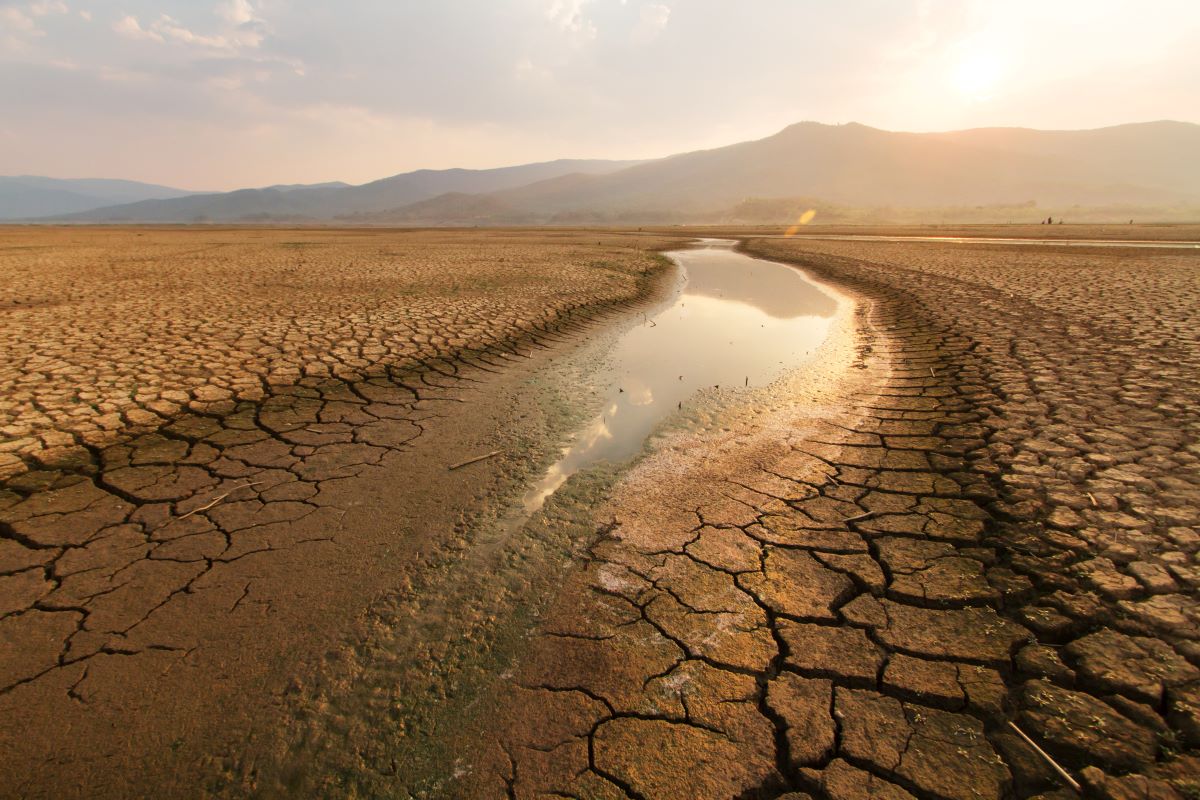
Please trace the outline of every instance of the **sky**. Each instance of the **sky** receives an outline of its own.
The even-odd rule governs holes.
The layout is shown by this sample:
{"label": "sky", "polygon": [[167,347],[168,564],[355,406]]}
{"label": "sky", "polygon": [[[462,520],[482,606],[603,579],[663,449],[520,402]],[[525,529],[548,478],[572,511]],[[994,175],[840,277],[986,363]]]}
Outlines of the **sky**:
{"label": "sky", "polygon": [[563,158],[648,158],[765,137],[796,121],[860,122],[889,130],[928,131],[990,126],[1082,128],[1161,119],[1200,120],[1200,1],[1181,0],[527,0],[0,0],[0,174],[125,178],[203,190],[340,180],[355,184],[418,168],[482,168]]}

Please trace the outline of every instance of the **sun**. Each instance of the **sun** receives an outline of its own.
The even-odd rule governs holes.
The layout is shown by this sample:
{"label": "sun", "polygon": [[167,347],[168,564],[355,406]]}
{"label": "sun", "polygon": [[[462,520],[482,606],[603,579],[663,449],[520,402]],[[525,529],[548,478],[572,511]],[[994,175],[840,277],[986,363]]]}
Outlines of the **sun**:
{"label": "sun", "polygon": [[954,88],[966,98],[972,101],[983,101],[989,99],[998,87],[1003,76],[1003,63],[994,55],[987,52],[968,53],[954,68],[951,78]]}

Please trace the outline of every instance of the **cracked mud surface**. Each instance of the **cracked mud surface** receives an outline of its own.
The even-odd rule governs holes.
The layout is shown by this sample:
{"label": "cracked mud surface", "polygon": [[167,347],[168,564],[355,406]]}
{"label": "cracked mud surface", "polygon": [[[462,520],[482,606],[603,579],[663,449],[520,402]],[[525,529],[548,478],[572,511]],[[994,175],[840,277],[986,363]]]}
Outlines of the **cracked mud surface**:
{"label": "cracked mud surface", "polygon": [[586,233],[463,233],[298,230],[16,229],[0,231],[0,310],[4,315],[0,344],[6,356],[0,370],[0,478],[20,472],[29,460],[70,458],[79,448],[106,446],[124,433],[154,430],[182,410],[216,413],[238,401],[257,402],[302,379],[362,380],[378,368],[418,367],[459,351],[486,350],[515,337],[546,330],[565,312],[629,296],[638,271],[651,263],[630,249],[655,247],[655,241]]}
{"label": "cracked mud surface", "polygon": [[[0,233],[2,388],[3,440],[0,462],[0,758],[5,764],[4,796],[191,796],[247,760],[303,675],[316,671],[373,599],[407,580],[407,567],[428,558],[513,475],[527,469],[541,421],[516,383],[555,343],[568,340],[605,314],[641,301],[663,265],[648,249],[673,243],[610,234],[240,230],[10,229]],[[447,474],[446,466],[501,444],[506,455],[474,469]]]}
{"label": "cracked mud surface", "polygon": [[[37,314],[57,303],[75,322],[55,340],[8,327],[15,353],[43,353],[36,379],[7,384],[4,412],[29,424],[12,435],[0,513],[0,667],[4,796],[388,795],[402,790],[412,754],[389,736],[411,722],[396,674],[428,673],[431,692],[410,703],[470,709],[430,718],[446,749],[431,754],[444,779],[418,796],[631,798],[958,798],[1073,796],[1008,726],[1013,721],[1082,781],[1089,797],[1169,800],[1196,797],[1200,735],[1196,410],[1196,256],[880,243],[749,241],[751,253],[795,262],[858,300],[857,318],[771,402],[669,434],[603,498],[574,500],[588,527],[547,516],[537,542],[503,556],[538,566],[538,580],[490,571],[500,606],[451,606],[418,659],[402,635],[407,607],[384,602],[361,628],[365,607],[377,598],[424,596],[407,571],[526,470],[537,412],[518,388],[530,346],[568,336],[607,305],[633,299],[651,241],[605,234],[263,232],[271,247],[305,254],[304,281],[279,280],[294,336],[263,332],[280,354],[248,361],[237,337],[276,317],[256,311],[254,281],[225,262],[231,290],[197,282],[179,302],[152,275],[131,279],[139,291],[98,290],[136,331],[190,331],[145,357],[160,397],[126,388],[133,349],[103,361],[71,338],[107,313],[75,302],[62,270],[57,301],[33,280],[0,313]],[[486,346],[438,327],[439,339],[415,340],[374,277],[354,267],[409,248],[417,296],[439,285],[436,307],[483,319]],[[454,646],[482,647],[496,610],[531,592],[548,600],[515,627],[512,665],[496,662],[500,691],[469,689],[443,667]],[[473,304],[471,286],[419,268],[443,249],[518,316],[501,318]],[[314,763],[347,770],[352,779],[277,774],[289,754],[310,763],[309,733],[338,751]],[[118,415],[111,432],[61,388],[80,381],[74,362],[89,364],[101,412]],[[314,681],[348,645],[357,662],[342,686]],[[497,447],[523,454],[447,475],[445,465]],[[540,295],[494,256],[529,251]],[[0,260],[46,258],[7,230]],[[212,374],[190,371],[188,355],[220,341]],[[339,339],[347,315],[368,301],[382,310]],[[237,375],[263,392],[242,397],[215,379]],[[580,565],[536,556],[536,547],[573,549]],[[407,346],[369,331],[404,327]],[[309,353],[335,353],[340,362],[323,370]],[[358,688],[360,704],[339,702],[336,691]],[[66,231],[61,237],[113,236],[114,232]],[[184,328],[155,328],[169,311]],[[364,258],[316,259],[320,249]]]}
{"label": "cracked mud surface", "polygon": [[1200,259],[1194,255],[1024,250],[997,247],[750,240],[748,252],[800,265],[860,300],[853,349],[826,349],[820,359],[847,376],[810,384],[808,397],[700,435],[678,434],[633,468],[594,517],[600,529],[553,599],[466,751],[469,765],[450,781],[447,796],[617,798],[982,798],[1075,796],[1008,724],[1016,724],[1099,798],[1193,798],[1200,789],[1200,562],[1200,447],[1194,398],[1200,395],[1200,354],[1195,327]]}

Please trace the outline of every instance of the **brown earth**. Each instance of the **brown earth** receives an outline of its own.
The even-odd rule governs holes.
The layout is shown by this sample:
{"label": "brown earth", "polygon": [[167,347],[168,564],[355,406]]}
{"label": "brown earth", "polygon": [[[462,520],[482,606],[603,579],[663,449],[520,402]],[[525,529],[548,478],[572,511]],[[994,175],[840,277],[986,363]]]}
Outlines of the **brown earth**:
{"label": "brown earth", "polygon": [[[855,368],[838,378],[799,376],[808,397],[791,390],[792,404],[718,421],[716,435],[680,434],[634,468],[597,515],[597,537],[553,601],[537,634],[488,709],[491,720],[463,752],[476,754],[447,796],[667,798],[980,798],[1073,796],[1043,759],[1008,725],[1014,723],[1078,778],[1089,798],[1194,798],[1200,790],[1200,694],[1200,478],[1196,396],[1200,396],[1200,352],[1194,319],[1200,296],[1198,255],[1136,251],[763,240],[745,242],[749,253],[796,263],[859,299]],[[827,348],[824,364],[855,359]]]}
{"label": "brown earth", "polygon": [[[550,353],[609,313],[635,305],[655,290],[664,262],[647,249],[669,242],[604,233],[428,232],[214,229],[28,229],[0,230],[0,321],[4,478],[0,493],[0,752],[2,796],[183,796],[251,784],[258,752],[269,750],[292,715],[288,698],[369,621],[366,610],[380,598],[397,594],[463,544],[471,520],[520,482],[564,432],[551,395],[530,382]],[[446,466],[496,448],[502,456],[453,473]]]}
{"label": "brown earth", "polygon": [[203,413],[240,401],[261,402],[276,386],[291,386],[301,379],[360,380],[378,366],[413,369],[453,353],[487,349],[505,340],[541,330],[564,313],[628,295],[650,258],[636,249],[653,249],[658,242],[609,234],[561,232],[390,232],[373,230],[0,228],[0,309],[4,314],[0,344],[7,356],[0,368],[0,477],[23,471],[22,460],[70,457],[72,449],[109,445],[118,432],[149,432],[183,409]]}
{"label": "brown earth", "polygon": [[[577,479],[518,535],[476,547],[481,507],[500,507],[562,432],[535,386],[545,375],[525,344],[561,338],[604,309],[645,295],[651,236],[571,232],[417,233],[254,231],[279,245],[313,236],[337,238],[336,250],[425,242],[410,269],[454,246],[476,246],[476,259],[456,257],[461,271],[493,276],[499,247],[527,248],[539,280],[498,288],[515,315],[544,313],[535,329],[514,324],[471,354],[446,340],[419,362],[400,347],[363,374],[327,372],[264,385],[264,396],[170,412],[157,434],[124,425],[70,453],[45,442],[23,452],[2,514],[4,636],[1,746],[9,796],[263,796],[907,798],[1069,797],[1056,776],[1007,724],[1012,720],[1082,782],[1088,797],[1166,799],[1198,796],[1200,675],[1197,395],[1197,255],[1146,251],[750,239],[750,253],[795,262],[855,300],[817,359],[765,394],[714,394],[614,485]],[[346,289],[315,263],[303,268],[321,291],[300,290],[244,323],[253,326],[330,295],[290,340],[269,329],[267,342],[314,339],[319,361],[345,314],[389,291]],[[164,359],[159,374],[192,393],[226,375],[271,375],[269,366],[194,376]],[[462,308],[462,319],[491,318],[444,287],[427,308]],[[29,404],[57,432],[61,390]],[[252,285],[238,274],[221,301],[233,316]],[[506,455],[450,474],[445,464],[497,448]],[[145,236],[250,236],[250,231],[145,231]],[[407,323],[408,298],[397,301],[380,330]],[[289,365],[315,363],[302,343],[285,351]],[[593,276],[593,257],[618,279],[610,286]],[[54,236],[118,236],[123,232],[74,230]],[[202,338],[180,336],[180,361]],[[110,311],[76,313],[80,327]],[[58,381],[49,369],[27,388]],[[338,259],[339,275],[364,262]],[[470,593],[445,587],[474,579]]]}

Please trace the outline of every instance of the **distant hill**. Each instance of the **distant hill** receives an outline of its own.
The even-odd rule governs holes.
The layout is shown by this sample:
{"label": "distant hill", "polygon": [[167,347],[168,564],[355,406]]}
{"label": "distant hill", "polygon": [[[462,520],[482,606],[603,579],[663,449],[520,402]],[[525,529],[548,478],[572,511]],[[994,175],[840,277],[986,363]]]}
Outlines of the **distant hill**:
{"label": "distant hill", "polygon": [[318,188],[346,188],[352,185],[339,181],[328,182],[313,184],[278,184],[263,188],[284,191],[290,191],[299,189]]}
{"label": "distant hill", "polygon": [[97,179],[59,179],[36,176],[0,176],[0,219],[4,220],[21,218],[65,215],[116,204],[153,199],[178,198],[192,193],[170,187],[123,180]]}
{"label": "distant hill", "polygon": [[988,128],[941,134],[939,138],[961,145],[1047,158],[1085,168],[1093,176],[1090,180],[1097,183],[1096,176],[1105,176],[1114,183],[1159,188],[1195,198],[1200,192],[1200,126],[1171,120],[1077,131],[1047,131],[1017,128]]}
{"label": "distant hill", "polygon": [[72,215],[67,219],[82,222],[113,222],[128,221],[151,222],[219,222],[276,220],[281,221],[327,220],[399,208],[447,193],[482,194],[519,186],[570,173],[600,173],[625,168],[640,161],[560,160],[555,161],[484,170],[453,169],[413,171],[358,186],[340,184],[294,187],[282,186],[123,204]]}
{"label": "distant hill", "polygon": [[129,203],[67,216],[72,221],[112,222],[277,221],[336,221],[361,224],[462,225],[773,221],[805,202],[851,221],[887,217],[1008,219],[1034,215],[1041,208],[1106,209],[1101,214],[1138,215],[1136,209],[1173,209],[1186,215],[1200,212],[1200,125],[1163,121],[1078,131],[1045,131],[1015,128],[992,128],[940,133],[889,132],[854,123],[839,125],[800,122],[764,139],[642,162],[558,161],[488,170],[420,170],[358,186],[275,187]]}
{"label": "distant hill", "polygon": [[599,215],[714,215],[752,198],[807,196],[850,206],[903,206],[908,207],[1008,205],[1033,201],[1045,205],[1165,204],[1200,201],[1200,126],[1182,123],[1151,123],[1090,131],[1050,132],[1013,129],[930,134],[894,133],[855,124],[836,126],[800,122],[766,139],[669,157],[603,176],[566,176],[494,195],[510,209],[549,216],[589,212]]}

